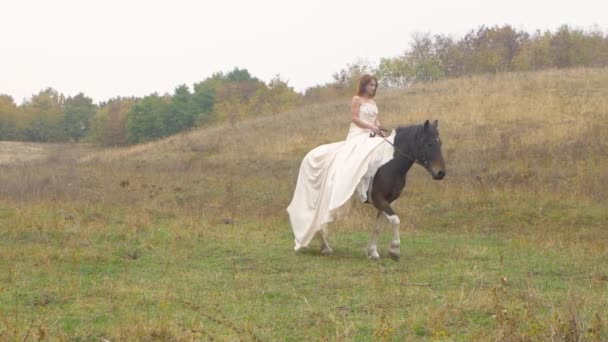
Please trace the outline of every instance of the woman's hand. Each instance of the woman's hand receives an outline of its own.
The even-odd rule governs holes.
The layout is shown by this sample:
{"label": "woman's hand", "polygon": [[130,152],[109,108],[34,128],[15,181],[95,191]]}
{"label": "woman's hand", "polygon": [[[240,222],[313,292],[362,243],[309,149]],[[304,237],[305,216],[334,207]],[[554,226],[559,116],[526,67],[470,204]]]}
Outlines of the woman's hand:
{"label": "woman's hand", "polygon": [[378,135],[382,137],[384,137],[386,136],[386,132],[381,126],[377,126],[376,125],[372,126],[372,129],[371,129],[374,135]]}

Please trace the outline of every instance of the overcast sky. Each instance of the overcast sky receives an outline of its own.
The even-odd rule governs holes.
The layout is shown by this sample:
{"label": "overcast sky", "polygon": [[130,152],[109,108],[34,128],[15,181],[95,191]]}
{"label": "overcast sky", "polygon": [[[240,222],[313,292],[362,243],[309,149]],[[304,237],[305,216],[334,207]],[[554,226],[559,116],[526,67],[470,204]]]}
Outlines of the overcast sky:
{"label": "overcast sky", "polygon": [[538,29],[555,31],[562,23],[586,30],[595,25],[606,34],[608,27],[608,1],[594,0],[563,1],[559,0],[525,0],[493,1],[486,0],[422,1],[387,0],[359,1],[308,0],[304,1],[270,0],[3,0],[0,7],[0,93],[12,96],[18,104],[49,86],[68,96],[83,92],[97,102],[117,96],[143,96],[154,92],[171,93],[178,84],[191,86],[218,71],[228,71],[236,67],[248,69],[250,73],[266,82],[278,74],[298,91],[331,81],[332,75],[348,64],[363,58],[375,64],[382,57],[391,57],[401,54],[408,48],[413,32],[452,34],[458,39],[466,32],[481,25],[508,25],[531,32]]}

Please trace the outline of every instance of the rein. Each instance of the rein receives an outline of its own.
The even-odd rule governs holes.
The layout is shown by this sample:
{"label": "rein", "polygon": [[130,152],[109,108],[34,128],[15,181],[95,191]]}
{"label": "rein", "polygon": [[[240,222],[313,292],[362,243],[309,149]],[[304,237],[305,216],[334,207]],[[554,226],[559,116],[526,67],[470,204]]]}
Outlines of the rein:
{"label": "rein", "polygon": [[[425,161],[419,161],[415,158],[412,157],[405,153],[394,144],[385,137],[381,135],[379,136],[386,142],[393,146],[394,149],[400,154],[411,161],[412,161],[417,164],[420,165],[426,169],[428,169],[428,161],[424,160]],[[370,137],[376,137],[377,133],[370,133]],[[380,128],[381,131],[387,132],[389,131],[383,128]]]}

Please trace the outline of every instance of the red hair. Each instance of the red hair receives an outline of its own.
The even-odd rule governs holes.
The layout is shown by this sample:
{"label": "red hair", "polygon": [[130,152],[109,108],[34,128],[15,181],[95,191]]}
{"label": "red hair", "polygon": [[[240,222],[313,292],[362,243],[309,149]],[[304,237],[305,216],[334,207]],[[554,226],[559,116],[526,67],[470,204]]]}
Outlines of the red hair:
{"label": "red hair", "polygon": [[360,77],[358,87],[356,93],[356,95],[361,96],[365,93],[365,89],[367,86],[372,80],[376,82],[376,88],[371,96],[372,98],[375,96],[378,85],[378,82],[376,77],[369,74],[365,74]]}

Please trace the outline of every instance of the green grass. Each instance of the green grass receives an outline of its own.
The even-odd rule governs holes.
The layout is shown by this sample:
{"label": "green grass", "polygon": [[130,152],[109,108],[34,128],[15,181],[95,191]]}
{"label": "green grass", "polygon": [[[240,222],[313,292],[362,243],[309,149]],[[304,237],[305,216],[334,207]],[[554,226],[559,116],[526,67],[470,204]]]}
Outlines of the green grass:
{"label": "green grass", "polygon": [[[591,204],[583,210],[567,210],[568,205],[547,205],[543,217],[531,210],[538,200],[531,195],[503,208],[500,196],[488,195],[482,206],[478,201],[421,206],[420,227],[402,234],[402,261],[396,263],[387,258],[375,263],[367,261],[363,250],[370,235],[357,219],[335,225],[331,238],[336,253],[326,258],[319,255],[316,244],[300,254],[292,252],[292,236],[286,219],[263,223],[251,220],[215,225],[197,222],[195,217],[156,219],[144,230],[131,226],[128,212],[107,213],[117,221],[109,225],[78,225],[79,216],[66,221],[60,217],[66,211],[59,206],[46,209],[47,223],[35,230],[3,230],[0,269],[0,329],[3,339],[23,339],[31,326],[32,337],[42,328],[48,336],[85,340],[102,338],[117,339],[180,340],[194,338],[262,340],[404,340],[482,340],[508,336],[539,341],[570,334],[608,339],[605,329],[593,330],[595,316],[606,319],[608,275],[606,249],[587,236],[606,236],[599,222],[606,222],[608,214]],[[565,240],[553,246],[542,246],[540,232],[532,228],[554,216],[552,232]],[[2,224],[14,221],[22,209],[2,209]],[[25,225],[40,226],[39,217],[20,218]],[[386,231],[380,242],[385,256],[389,237]],[[571,232],[567,225],[575,221],[580,228]],[[447,213],[435,221],[438,212]],[[88,215],[85,207],[79,215]]]}

